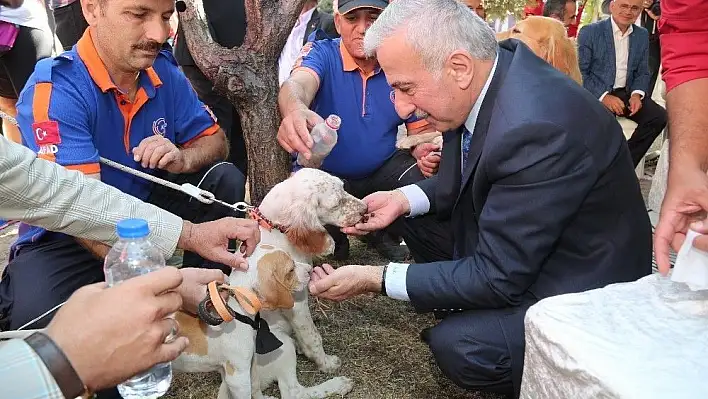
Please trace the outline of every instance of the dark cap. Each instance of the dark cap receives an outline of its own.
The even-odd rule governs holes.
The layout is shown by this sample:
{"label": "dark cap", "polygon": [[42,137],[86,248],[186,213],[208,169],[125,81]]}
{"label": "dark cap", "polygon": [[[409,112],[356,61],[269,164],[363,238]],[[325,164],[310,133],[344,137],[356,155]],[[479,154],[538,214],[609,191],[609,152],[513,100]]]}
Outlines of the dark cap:
{"label": "dark cap", "polygon": [[364,8],[372,8],[382,10],[388,5],[388,0],[339,0],[337,10],[341,14],[345,14],[357,9]]}

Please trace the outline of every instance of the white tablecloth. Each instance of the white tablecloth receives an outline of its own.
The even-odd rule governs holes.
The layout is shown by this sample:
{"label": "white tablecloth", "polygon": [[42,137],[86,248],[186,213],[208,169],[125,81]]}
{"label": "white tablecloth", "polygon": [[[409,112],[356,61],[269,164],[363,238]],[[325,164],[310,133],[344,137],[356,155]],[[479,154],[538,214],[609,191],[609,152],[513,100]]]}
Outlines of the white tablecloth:
{"label": "white tablecloth", "polygon": [[525,319],[526,337],[525,361],[521,397],[529,399],[556,398],[635,398],[639,399],[666,398],[676,399],[689,398],[708,399],[708,291],[691,292],[684,284],[673,283],[669,279],[654,274],[631,283],[616,284],[583,293],[563,295],[545,299],[530,308]]}

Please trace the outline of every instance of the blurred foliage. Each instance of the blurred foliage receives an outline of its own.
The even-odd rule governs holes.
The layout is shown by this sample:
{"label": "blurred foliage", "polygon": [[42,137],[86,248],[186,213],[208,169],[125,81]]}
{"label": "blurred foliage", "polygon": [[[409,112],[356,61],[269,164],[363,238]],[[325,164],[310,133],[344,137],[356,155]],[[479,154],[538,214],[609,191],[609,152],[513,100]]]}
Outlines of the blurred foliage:
{"label": "blurred foliage", "polygon": [[325,12],[330,13],[332,13],[333,9],[332,8],[332,0],[319,0],[318,3],[318,9]]}
{"label": "blurred foliage", "polygon": [[527,5],[534,7],[536,6],[537,2],[536,0],[482,0],[486,11],[488,21],[492,21],[496,18],[504,18],[509,13],[513,15],[518,19],[522,18],[523,12],[523,8]]}
{"label": "blurred foliage", "polygon": [[[487,13],[487,20],[490,21],[498,17],[502,17],[506,16],[508,12],[520,18],[522,14],[523,9],[527,4],[532,5],[536,5],[536,0],[483,0],[484,5]],[[331,13],[332,11],[332,0],[319,0],[318,8],[323,11]]]}

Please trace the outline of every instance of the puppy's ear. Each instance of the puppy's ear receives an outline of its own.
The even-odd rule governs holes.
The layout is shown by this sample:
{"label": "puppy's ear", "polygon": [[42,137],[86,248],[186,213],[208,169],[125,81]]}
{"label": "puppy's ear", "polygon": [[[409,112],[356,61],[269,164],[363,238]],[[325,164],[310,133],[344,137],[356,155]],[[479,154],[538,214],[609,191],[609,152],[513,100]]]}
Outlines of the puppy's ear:
{"label": "puppy's ear", "polygon": [[283,224],[288,241],[301,252],[310,255],[320,255],[328,251],[328,234],[320,222],[317,213],[318,204],[317,199],[318,193],[313,193],[306,201],[294,201],[288,204],[286,209],[283,212]]}
{"label": "puppy's ear", "polygon": [[294,267],[295,265],[291,257],[283,251],[277,250],[264,255],[257,261],[258,275],[258,290],[260,295],[263,299],[262,303],[264,309],[291,309],[294,305],[294,300],[292,292],[297,286],[297,278]]}

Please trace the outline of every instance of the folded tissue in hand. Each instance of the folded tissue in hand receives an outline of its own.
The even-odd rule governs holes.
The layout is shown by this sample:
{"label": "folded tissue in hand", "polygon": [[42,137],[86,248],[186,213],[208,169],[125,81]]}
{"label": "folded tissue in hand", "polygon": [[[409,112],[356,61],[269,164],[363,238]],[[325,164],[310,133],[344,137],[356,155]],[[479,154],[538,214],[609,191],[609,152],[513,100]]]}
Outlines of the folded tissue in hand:
{"label": "folded tissue in hand", "polygon": [[677,255],[675,265],[671,274],[671,280],[675,282],[684,283],[693,291],[708,290],[708,252],[703,251],[696,248],[692,245],[695,238],[701,234],[689,229],[686,238]]}

